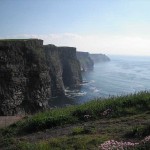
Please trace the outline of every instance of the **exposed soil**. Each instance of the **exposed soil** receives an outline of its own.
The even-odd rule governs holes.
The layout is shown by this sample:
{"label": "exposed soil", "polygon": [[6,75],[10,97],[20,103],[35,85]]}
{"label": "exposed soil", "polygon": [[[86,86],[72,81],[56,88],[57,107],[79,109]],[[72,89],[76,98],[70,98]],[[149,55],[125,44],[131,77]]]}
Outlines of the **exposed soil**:
{"label": "exposed soil", "polygon": [[10,125],[22,119],[24,116],[0,116],[0,128],[9,126]]}

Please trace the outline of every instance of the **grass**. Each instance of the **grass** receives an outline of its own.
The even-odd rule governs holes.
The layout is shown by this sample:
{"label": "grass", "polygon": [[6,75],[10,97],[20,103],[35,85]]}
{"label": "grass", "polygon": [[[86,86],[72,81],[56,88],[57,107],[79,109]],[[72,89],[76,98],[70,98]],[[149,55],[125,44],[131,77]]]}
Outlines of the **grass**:
{"label": "grass", "polygon": [[85,126],[80,126],[76,127],[72,129],[72,133],[70,134],[75,135],[87,134],[91,134],[95,132],[95,130],[94,126],[87,126],[89,127]]}
{"label": "grass", "polygon": [[57,150],[66,150],[66,149],[70,150],[75,149],[75,150],[82,149],[87,150],[89,148],[96,149],[98,145],[99,141],[97,137],[85,136],[87,137],[79,136],[74,136],[76,137],[67,138],[69,137],[63,138],[52,139],[49,141],[43,141],[39,143],[35,144],[27,143],[20,143],[20,147],[18,148],[21,148],[23,150],[52,150],[50,149]]}
{"label": "grass", "polygon": [[131,131],[128,132],[125,136],[125,137],[130,138],[142,138],[146,136],[150,135],[150,124],[146,125],[139,125],[132,128]]}
{"label": "grass", "polygon": [[[150,120],[149,114],[150,106],[150,93],[146,91],[142,92],[128,95],[127,96],[113,97],[106,99],[96,99],[92,101],[86,103],[82,105],[66,107],[67,108],[58,108],[38,113],[33,116],[24,118],[24,119],[6,128],[0,130],[0,134],[2,138],[0,141],[3,145],[13,145],[20,149],[41,149],[45,150],[53,148],[54,149],[96,149],[100,143],[113,138],[120,139],[127,139],[131,138],[133,141],[133,138],[137,139],[137,136],[141,135],[141,138],[149,134],[150,134],[150,129],[149,122],[145,122],[143,121]],[[29,141],[15,141],[17,136],[21,137],[25,135],[28,137],[29,134],[39,132],[39,131],[44,132],[48,129],[52,129],[58,127],[64,128],[68,125],[72,126],[77,125],[72,128],[70,133],[65,136],[59,138],[57,137],[39,141],[36,144]],[[107,115],[103,115],[103,112],[108,109],[112,109],[111,113]],[[136,125],[136,120],[142,124],[142,121],[146,124],[140,126]],[[91,117],[84,117],[87,115]],[[134,128],[132,124],[135,124]]]}
{"label": "grass", "polygon": [[87,115],[91,116],[90,120],[94,120],[106,117],[101,115],[102,112],[109,108],[113,109],[112,110],[111,116],[107,116],[110,117],[118,117],[137,114],[139,113],[150,109],[150,93],[146,92],[141,92],[139,93],[125,96],[117,97],[101,100],[97,99],[89,102],[82,105],[77,106],[73,106],[66,108],[59,108],[52,110],[40,113],[37,114],[9,127],[9,129],[18,129],[19,133],[23,131],[24,132],[29,133],[39,131],[57,126],[59,126],[67,124],[73,124],[79,122],[87,121],[87,119],[83,116]]}
{"label": "grass", "polygon": [[29,39],[0,39],[0,41],[24,41],[35,40],[39,40],[35,38],[31,38]]}

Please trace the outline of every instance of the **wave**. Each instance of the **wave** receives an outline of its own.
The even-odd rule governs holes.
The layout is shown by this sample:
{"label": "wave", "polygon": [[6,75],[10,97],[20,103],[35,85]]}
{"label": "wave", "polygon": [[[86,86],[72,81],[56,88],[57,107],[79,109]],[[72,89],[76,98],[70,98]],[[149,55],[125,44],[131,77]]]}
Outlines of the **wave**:
{"label": "wave", "polygon": [[89,82],[85,80],[84,79],[80,85],[87,85]]}
{"label": "wave", "polygon": [[90,87],[89,90],[95,93],[97,93],[101,91],[95,87]]}
{"label": "wave", "polygon": [[95,83],[95,80],[92,80],[88,83]]}
{"label": "wave", "polygon": [[85,96],[87,93],[88,92],[78,90],[74,89],[76,90],[65,89],[65,95],[68,97],[72,98]]}

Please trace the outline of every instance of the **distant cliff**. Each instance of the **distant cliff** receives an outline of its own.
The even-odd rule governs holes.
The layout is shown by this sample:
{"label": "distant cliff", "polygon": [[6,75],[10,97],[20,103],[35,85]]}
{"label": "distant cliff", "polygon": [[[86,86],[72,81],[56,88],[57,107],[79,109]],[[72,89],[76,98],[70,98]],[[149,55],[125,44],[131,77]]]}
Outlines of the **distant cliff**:
{"label": "distant cliff", "polygon": [[53,96],[64,95],[64,86],[74,87],[78,85],[82,81],[79,62],[76,57],[76,49],[67,47],[58,47],[51,45],[47,46],[43,46],[43,41],[36,39],[29,39],[27,40],[0,40],[0,115],[11,115],[29,113],[33,113],[45,109],[48,105],[48,100]]}
{"label": "distant cliff", "polygon": [[[55,67],[55,70],[50,72],[55,75],[54,76],[56,75],[56,78],[58,82],[61,80],[62,80],[61,83],[62,81],[64,85],[63,86],[72,88],[73,87],[79,86],[82,81],[82,78],[80,68],[80,64],[77,58],[76,53],[76,48],[72,47],[57,47],[53,45],[45,45],[44,48],[46,52],[47,62],[48,60],[49,64],[50,67],[52,63]],[[56,84],[57,86],[57,83]]]}
{"label": "distant cliff", "polygon": [[94,63],[90,56],[91,55],[87,52],[77,52],[77,57],[80,62],[81,68],[82,71],[93,70]]}
{"label": "distant cliff", "polygon": [[105,62],[110,61],[110,58],[104,54],[90,54],[91,59],[95,62],[93,63]]}

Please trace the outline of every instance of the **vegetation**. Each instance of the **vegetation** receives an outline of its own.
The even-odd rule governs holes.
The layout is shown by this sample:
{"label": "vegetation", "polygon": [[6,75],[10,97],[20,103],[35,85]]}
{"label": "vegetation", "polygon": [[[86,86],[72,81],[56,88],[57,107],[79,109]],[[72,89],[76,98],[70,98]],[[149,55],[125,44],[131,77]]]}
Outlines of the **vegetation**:
{"label": "vegetation", "polygon": [[29,39],[0,39],[0,41],[25,41],[34,40],[38,40],[35,38],[31,38]]}
{"label": "vegetation", "polygon": [[77,127],[73,128],[72,133],[72,135],[76,135],[85,134],[91,134],[95,132],[95,127],[93,126],[87,126],[89,127],[83,126],[79,126],[81,127]]}
{"label": "vegetation", "polygon": [[131,131],[128,132],[125,136],[128,138],[140,138],[150,135],[150,124],[146,125],[141,125],[133,127]]}
{"label": "vegetation", "polygon": [[[82,105],[66,107],[67,108],[58,108],[44,112],[39,113],[34,115],[35,116],[26,117],[22,120],[6,128],[0,130],[1,137],[0,140],[0,147],[3,147],[7,145],[10,149],[37,149],[41,150],[54,149],[97,149],[99,145],[106,141],[111,139],[129,141],[127,140],[137,141],[142,140],[146,136],[150,135],[150,99],[150,92],[141,92],[139,93],[133,94],[125,96],[115,97],[111,97],[107,99],[96,99]],[[28,136],[40,136],[45,133],[45,135],[49,131],[53,136],[42,140],[35,139],[37,140],[36,144],[31,139],[30,141]],[[63,136],[59,133],[54,134],[54,131],[59,131],[60,127],[60,131],[65,130]],[[139,145],[138,148],[139,150],[141,145]],[[26,138],[22,140],[25,135]],[[148,143],[145,147],[150,145]]]}

